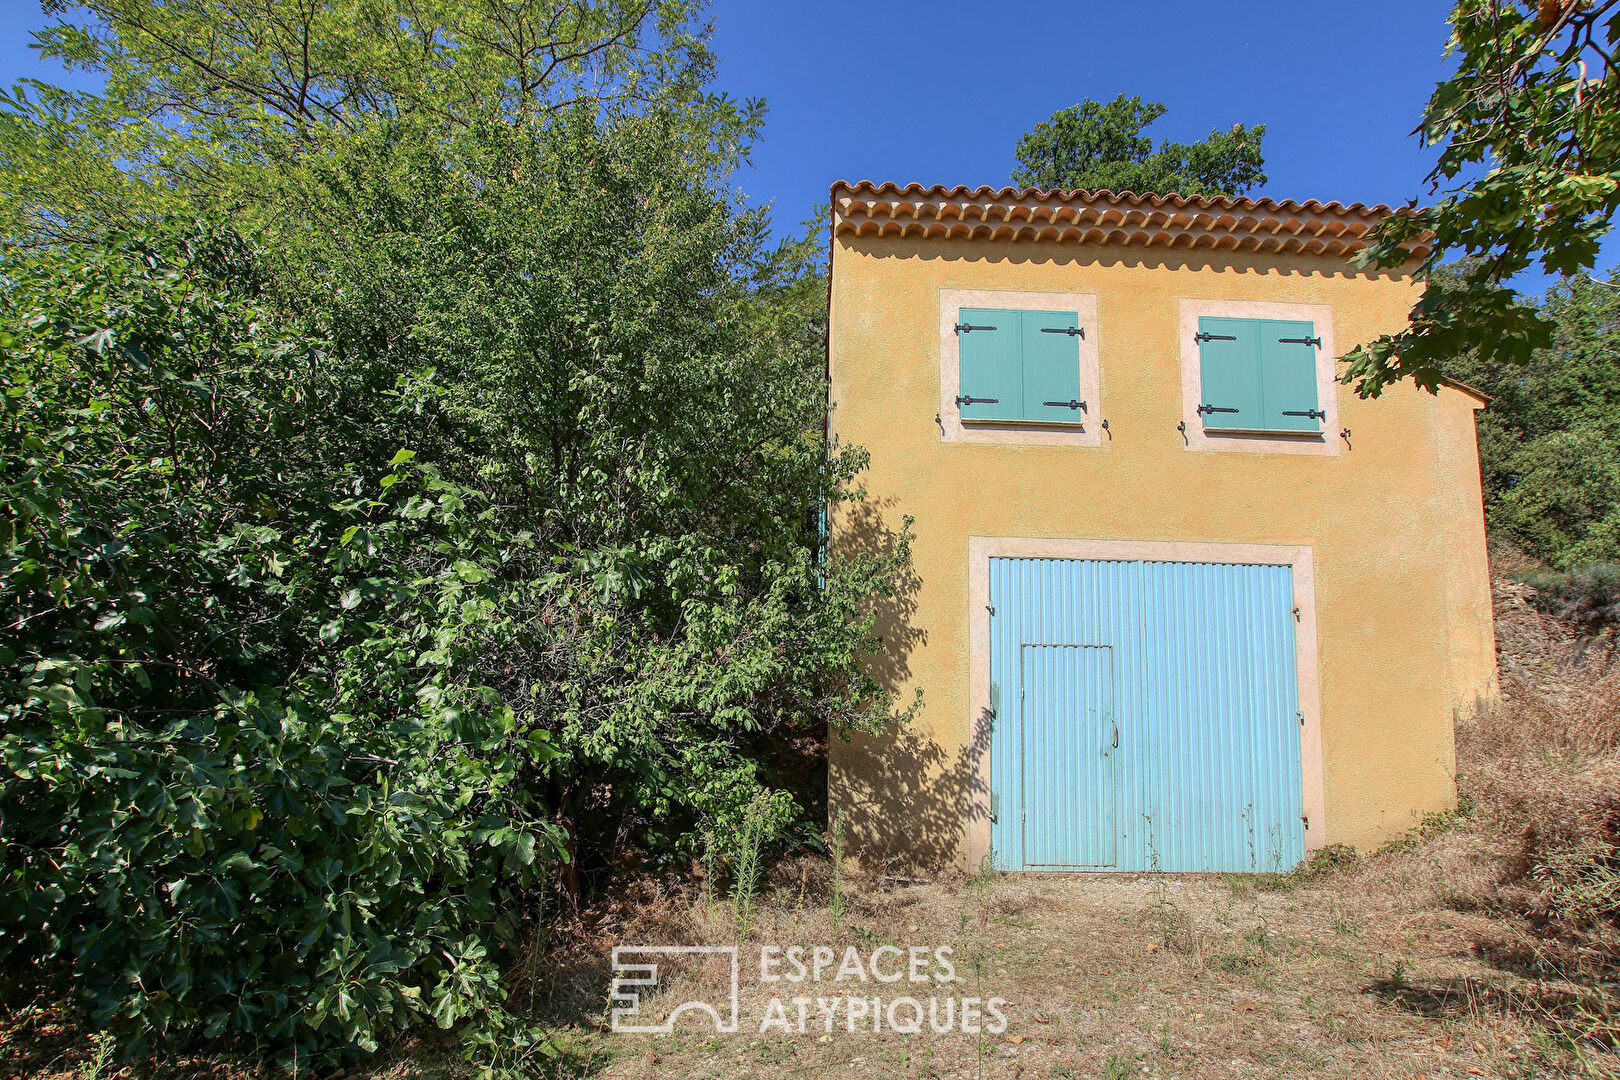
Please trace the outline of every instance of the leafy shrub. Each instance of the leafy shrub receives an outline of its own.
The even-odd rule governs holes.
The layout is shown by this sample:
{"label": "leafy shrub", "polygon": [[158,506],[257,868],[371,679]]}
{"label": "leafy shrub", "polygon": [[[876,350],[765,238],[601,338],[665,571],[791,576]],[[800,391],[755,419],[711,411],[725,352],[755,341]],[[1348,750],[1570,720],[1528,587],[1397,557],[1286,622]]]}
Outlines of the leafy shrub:
{"label": "leafy shrub", "polygon": [[563,110],[544,127],[491,124],[447,139],[416,137],[392,124],[360,132],[311,167],[318,256],[301,265],[294,293],[316,297],[331,322],[344,386],[379,386],[401,411],[377,420],[459,482],[487,491],[502,532],[535,540],[502,573],[525,598],[512,609],[514,630],[481,662],[481,674],[524,723],[547,729],[564,755],[548,775],[547,799],[569,831],[574,857],[564,889],[583,890],[628,866],[689,865],[708,827],[725,841],[736,836],[762,793],[793,791],[801,811],[794,833],[804,839],[826,776],[817,767],[829,731],[886,725],[893,699],[862,660],[904,642],[878,616],[894,610],[908,555],[906,526],[872,519],[867,544],[819,561],[818,512],[839,513],[867,459],[860,449],[826,443],[824,243],[761,247],[761,224],[717,178],[715,157],[679,116],[649,114],[604,121],[585,110]]}
{"label": "leafy shrub", "polygon": [[222,4],[134,5],[120,1],[67,9],[38,39],[42,54],[107,77],[94,100],[35,84],[8,97],[0,128],[0,232],[74,260],[114,228],[173,217],[229,220],[266,249],[256,264],[278,320],[292,311],[322,346],[285,367],[266,417],[178,431],[226,477],[250,467],[278,505],[307,491],[317,505],[352,480],[346,464],[378,462],[407,445],[449,482],[485,493],[477,528],[504,560],[497,569],[499,627],[463,672],[511,709],[519,730],[546,730],[563,756],[527,783],[567,832],[571,858],[555,885],[577,894],[631,863],[682,864],[705,826],[732,833],[757,796],[791,792],[800,818],[819,818],[828,732],[887,725],[894,701],[863,660],[916,639],[904,626],[907,526],[872,512],[863,550],[821,560],[817,525],[849,497],[865,454],[825,438],[826,244],[819,238],[769,246],[769,220],[732,183],[763,126],[763,104],[710,91],[714,71],[701,4],[527,3],[293,5],[272,21]]}
{"label": "leafy shrub", "polygon": [[[1564,568],[1591,562],[1620,560],[1620,465],[1613,450],[1620,437],[1620,367],[1614,360],[1620,341],[1620,289],[1583,273],[1562,280],[1531,306],[1555,328],[1552,347],[1537,350],[1527,366],[1506,365],[1465,353],[1447,363],[1445,372],[1485,391],[1493,400],[1478,416],[1479,447],[1488,525],[1494,540],[1508,540],[1540,560]],[[1436,281],[1450,289],[1471,264],[1441,269]]]}
{"label": "leafy shrub", "polygon": [[1531,600],[1539,609],[1589,634],[1606,627],[1620,624],[1620,563],[1598,562],[1561,571],[1545,571],[1518,575],[1517,580],[1535,590]]}
{"label": "leafy shrub", "polygon": [[[20,196],[0,220],[24,242],[0,252],[5,422],[0,478],[19,527],[0,544],[0,615],[12,636],[1,659],[0,948],[27,962],[64,962],[125,1049],[222,1033],[284,1055],[368,1048],[404,1023],[488,1013],[473,1041],[509,1060],[515,1041],[495,1029],[499,946],[551,888],[571,899],[631,865],[682,865],[710,829],[728,865],[806,837],[822,797],[828,732],[886,727],[895,701],[865,659],[907,646],[909,523],[857,504],[858,541],[823,559],[818,522],[853,500],[864,453],[826,441],[824,243],[765,245],[766,223],[728,184],[760,122],[760,107],[704,92],[710,64],[685,0],[635,12],[591,5],[567,15],[593,44],[556,65],[522,43],[557,14],[544,4],[450,12],[472,39],[412,10],[377,21],[310,9],[304,45],[360,65],[312,90],[310,113],[286,114],[276,54],[199,45],[257,40],[258,22],[207,4],[180,13],[93,4],[86,33],[65,22],[45,46],[112,77],[93,117],[60,94],[0,115],[0,186]],[[166,224],[141,242],[108,236],[108,223],[216,220],[226,216],[254,237]],[[41,146],[75,167],[39,168]]]}
{"label": "leafy shrub", "polygon": [[1601,942],[1612,961],[1620,960],[1620,848],[1611,836],[1603,840],[1587,837],[1546,852],[1536,866],[1532,877],[1544,887],[1541,910],[1550,918],[1580,934],[1589,942]]}
{"label": "leafy shrub", "polygon": [[809,835],[827,732],[887,725],[894,699],[863,660],[904,644],[909,527],[855,504],[860,543],[821,559],[817,512],[858,500],[859,448],[826,445],[820,344],[825,295],[810,243],[762,251],[756,219],[739,213],[678,121],[652,116],[609,125],[573,112],[539,128],[480,127],[445,140],[403,137],[387,125],[354,133],[302,177],[312,205],[272,254],[216,228],[166,225],[151,237],[0,252],[5,501],[17,524],[0,547],[4,735],[0,737],[0,947],[31,962],[64,962],[125,1051],[220,1033],[286,1056],[368,1049],[403,1024],[481,1016],[477,1044],[497,1049],[499,951],[544,887],[575,895],[628,865],[684,863],[709,828],[728,864]]}
{"label": "leafy shrub", "polygon": [[518,730],[511,709],[477,679],[475,661],[502,631],[497,564],[522,541],[491,542],[473,494],[399,455],[380,478],[324,460],[298,401],[321,358],[320,341],[280,335],[257,293],[250,252],[226,234],[206,233],[129,240],[73,263],[7,252],[0,357],[0,519],[0,617],[7,629],[0,665],[0,949],[12,963],[70,964],[78,989],[126,1050],[197,1036],[233,1036],[284,1056],[373,1049],[385,1035],[427,1017],[442,1025],[500,1011],[499,973],[490,951],[500,905],[563,847],[528,784],[554,753],[545,732]]}
{"label": "leafy shrub", "polygon": [[1595,560],[1614,559],[1620,552],[1620,464],[1614,453],[1615,431],[1585,422],[1567,430],[1555,430],[1528,437],[1512,451],[1512,481],[1493,498],[1494,522],[1501,534],[1514,538],[1532,552],[1545,555],[1565,569]]}

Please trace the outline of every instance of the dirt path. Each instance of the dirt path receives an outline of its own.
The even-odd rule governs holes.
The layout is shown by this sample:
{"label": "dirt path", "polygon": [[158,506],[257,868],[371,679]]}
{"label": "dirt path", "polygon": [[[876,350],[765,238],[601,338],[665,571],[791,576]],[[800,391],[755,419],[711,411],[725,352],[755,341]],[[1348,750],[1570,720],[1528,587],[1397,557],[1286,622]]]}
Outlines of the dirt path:
{"label": "dirt path", "polygon": [[[1514,990],[1516,977],[1480,959],[1479,936],[1501,932],[1494,924],[1432,904],[1432,874],[1396,861],[1372,871],[1341,872],[1304,884],[1243,878],[1109,877],[1000,877],[864,889],[850,896],[834,930],[833,910],[782,887],[756,914],[748,942],[740,948],[740,1031],[717,1035],[706,1018],[683,1015],[670,1035],[624,1034],[582,1024],[572,1034],[563,1074],[609,1077],[800,1077],[1242,1077],[1528,1077],[1580,1071],[1574,1059],[1492,1004]],[[759,945],[806,946],[834,944],[838,959],[852,945],[863,958],[888,945],[878,968],[892,975],[911,946],[948,947],[959,981],[947,986],[839,978],[830,964],[818,982],[761,982]],[[996,1031],[989,1013],[978,1034],[933,1032],[901,1033],[859,1009],[851,1026],[848,997],[879,998],[879,1012],[898,997],[1004,998],[1005,1031]],[[639,1009],[642,1022],[657,1023],[685,999],[726,1000],[728,965],[663,959],[679,972]],[[694,906],[681,939],[714,942],[736,940],[736,919],[728,905]],[[838,996],[830,1026],[819,999]],[[801,1034],[794,998],[809,998]],[[898,1027],[917,1014],[901,1003]],[[636,940],[629,926],[619,941]]]}

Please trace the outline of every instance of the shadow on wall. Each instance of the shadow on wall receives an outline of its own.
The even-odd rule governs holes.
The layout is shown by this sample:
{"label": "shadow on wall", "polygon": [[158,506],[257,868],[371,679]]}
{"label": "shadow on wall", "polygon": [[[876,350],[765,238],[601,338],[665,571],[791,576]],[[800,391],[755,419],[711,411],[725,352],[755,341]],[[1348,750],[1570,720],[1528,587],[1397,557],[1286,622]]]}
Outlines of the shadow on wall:
{"label": "shadow on wall", "polygon": [[854,735],[849,742],[833,744],[830,799],[834,814],[842,814],[848,851],[867,872],[917,871],[928,873],[959,864],[969,811],[972,769],[968,750],[951,757],[924,726],[915,722],[880,736]]}
{"label": "shadow on wall", "polygon": [[1347,256],[1288,254],[1196,248],[1146,247],[1021,240],[957,240],[937,238],[885,237],[839,235],[836,241],[849,250],[873,258],[921,259],[931,261],[1104,266],[1197,271],[1207,270],[1289,277],[1327,277],[1394,280],[1410,276],[1395,268],[1363,268],[1352,263]]}
{"label": "shadow on wall", "polygon": [[[894,583],[893,595],[871,597],[868,608],[875,616],[875,630],[883,642],[884,651],[867,657],[867,667],[887,689],[898,692],[911,678],[909,659],[914,650],[927,642],[926,630],[913,625],[921,582],[911,567]],[[832,545],[832,558],[876,557],[892,549],[900,535],[888,525],[888,519],[899,516],[897,502],[894,498],[868,499],[843,504],[838,508]]]}
{"label": "shadow on wall", "polygon": [[[974,758],[981,751],[974,745],[952,755],[934,739],[926,698],[923,709],[911,723],[896,724],[883,735],[852,734],[846,740],[833,733],[829,748],[830,764],[829,795],[832,812],[842,818],[848,851],[864,868],[933,871],[958,864],[973,799]],[[921,579],[909,571],[891,596],[873,598],[877,631],[886,651],[868,658],[868,667],[885,687],[903,696],[912,693],[910,657],[916,649],[927,644],[927,630],[914,624]],[[898,512],[893,500],[870,500],[841,507],[834,547],[838,554],[876,553],[893,544],[897,536],[886,520]]]}

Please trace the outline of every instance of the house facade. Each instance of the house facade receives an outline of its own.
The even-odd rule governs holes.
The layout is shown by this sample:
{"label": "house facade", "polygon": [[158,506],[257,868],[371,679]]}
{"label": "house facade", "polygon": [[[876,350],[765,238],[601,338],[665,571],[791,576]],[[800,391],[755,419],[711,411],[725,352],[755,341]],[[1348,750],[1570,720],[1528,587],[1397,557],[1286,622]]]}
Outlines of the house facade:
{"label": "house facade", "polygon": [[880,676],[904,695],[923,689],[923,712],[895,734],[832,744],[830,802],[864,857],[1011,870],[1230,871],[1286,869],[1329,843],[1371,849],[1454,802],[1454,719],[1496,694],[1495,657],[1474,414],[1486,402],[1465,386],[1429,393],[1403,383],[1368,401],[1336,382],[1336,356],[1403,323],[1420,287],[1407,272],[1360,270],[1348,260],[1386,210],[1355,205],[862,184],[833,187],[829,360],[831,435],[871,451],[865,502],[843,508],[830,524],[833,553],[882,542],[913,516],[915,580],[879,614],[891,654],[876,661]]}

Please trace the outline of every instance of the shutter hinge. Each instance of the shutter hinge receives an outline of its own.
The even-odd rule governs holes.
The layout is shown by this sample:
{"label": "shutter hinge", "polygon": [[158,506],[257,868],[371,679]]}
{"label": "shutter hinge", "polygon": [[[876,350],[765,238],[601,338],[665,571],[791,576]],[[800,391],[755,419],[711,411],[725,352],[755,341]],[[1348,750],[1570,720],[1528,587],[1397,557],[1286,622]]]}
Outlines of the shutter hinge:
{"label": "shutter hinge", "polygon": [[1237,408],[1219,407],[1206,404],[1200,404],[1197,409],[1197,413],[1201,416],[1214,413],[1237,413],[1241,410]]}
{"label": "shutter hinge", "polygon": [[1084,338],[1085,335],[1083,327],[1076,327],[1070,328],[1066,327],[1064,328],[1041,328],[1040,332],[1048,334],[1063,334],[1068,336]]}
{"label": "shutter hinge", "polygon": [[1325,420],[1326,416],[1325,411],[1314,409],[1301,411],[1283,411],[1281,415],[1288,416],[1300,416],[1322,420]]}
{"label": "shutter hinge", "polygon": [[978,398],[970,396],[959,395],[955,399],[955,403],[959,409],[964,405],[970,405],[978,403],[999,403],[999,399],[993,398]]}
{"label": "shutter hinge", "polygon": [[1088,411],[1086,402],[1073,399],[1066,401],[1043,401],[1042,405],[1048,407],[1067,407],[1073,410]]}
{"label": "shutter hinge", "polygon": [[994,326],[977,325],[959,322],[954,325],[954,331],[958,335],[974,331],[996,331],[998,328]]}
{"label": "shutter hinge", "polygon": [[1319,337],[1306,337],[1302,338],[1285,338],[1277,339],[1279,343],[1298,344],[1308,345],[1318,347],[1322,346],[1322,339]]}
{"label": "shutter hinge", "polygon": [[1233,341],[1237,340],[1236,335],[1227,335],[1215,334],[1207,332],[1199,332],[1194,335],[1195,343],[1201,343],[1214,340],[1222,340]]}

